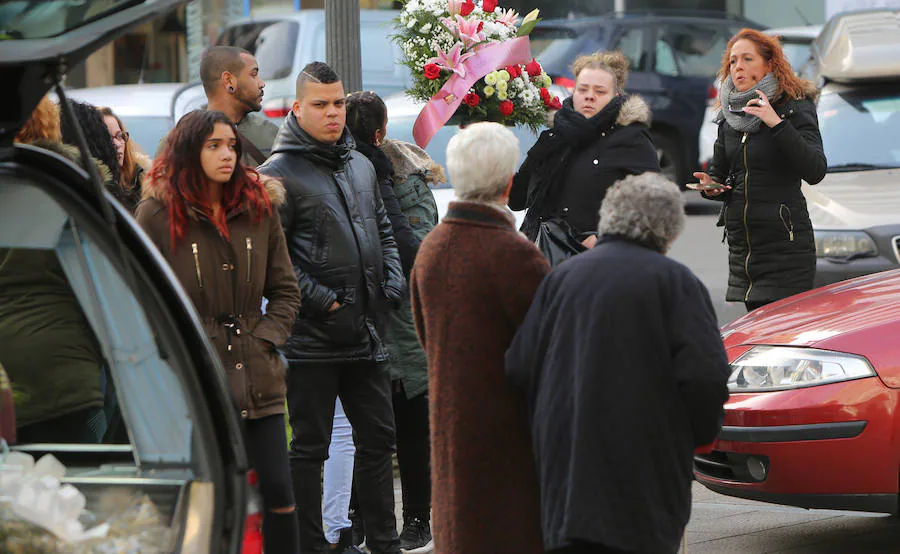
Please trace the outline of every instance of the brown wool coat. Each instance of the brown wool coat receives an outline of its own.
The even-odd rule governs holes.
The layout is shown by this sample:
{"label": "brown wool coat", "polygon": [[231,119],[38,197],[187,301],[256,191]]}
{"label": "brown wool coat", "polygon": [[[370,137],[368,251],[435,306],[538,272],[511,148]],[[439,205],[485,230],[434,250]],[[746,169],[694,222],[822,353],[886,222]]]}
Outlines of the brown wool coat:
{"label": "brown wool coat", "polygon": [[[142,201],[135,212],[136,218],[169,263],[199,313],[202,322],[223,363],[232,392],[240,407],[242,417],[253,419],[284,413],[286,367],[283,358],[274,348],[287,340],[300,304],[301,294],[289,256],[277,209],[284,199],[284,188],[278,181],[266,181],[266,191],[273,206],[272,215],[264,217],[258,224],[253,224],[246,208],[237,210],[227,216],[231,240],[226,240],[209,220],[197,211],[192,209],[184,239],[173,250],[170,239],[167,204],[172,201],[169,190],[148,180],[144,184]],[[261,312],[262,297],[268,298],[265,316]],[[234,315],[228,322],[236,327],[225,327],[224,316]]]}
{"label": "brown wool coat", "polygon": [[430,415],[432,440],[433,518],[435,554],[539,554],[543,552],[540,528],[539,495],[529,432],[522,404],[504,378],[504,354],[528,309],[540,283],[550,268],[542,254],[514,228],[514,218],[496,207],[480,203],[452,202],[445,218],[422,242],[411,276],[411,299],[418,335],[426,351],[429,364]]}

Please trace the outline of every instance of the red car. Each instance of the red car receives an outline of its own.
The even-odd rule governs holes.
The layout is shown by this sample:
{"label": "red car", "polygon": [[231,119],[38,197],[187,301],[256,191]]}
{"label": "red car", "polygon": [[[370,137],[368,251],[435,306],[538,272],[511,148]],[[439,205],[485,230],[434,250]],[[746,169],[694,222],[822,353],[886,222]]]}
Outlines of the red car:
{"label": "red car", "polygon": [[731,496],[802,507],[897,513],[900,475],[900,319],[900,270],[871,275],[804,293],[758,309],[723,328],[722,333],[732,370],[723,426],[711,452],[695,455],[695,478],[711,490]]}

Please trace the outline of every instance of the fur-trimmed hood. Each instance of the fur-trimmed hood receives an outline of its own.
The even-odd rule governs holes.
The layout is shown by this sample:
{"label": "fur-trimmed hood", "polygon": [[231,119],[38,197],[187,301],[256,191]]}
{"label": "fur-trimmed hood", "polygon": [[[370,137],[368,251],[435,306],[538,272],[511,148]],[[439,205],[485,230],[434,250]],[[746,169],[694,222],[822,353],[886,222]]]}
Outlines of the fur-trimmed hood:
{"label": "fur-trimmed hood", "polygon": [[421,174],[427,183],[434,185],[447,181],[443,168],[432,159],[425,150],[413,144],[399,140],[385,139],[380,148],[393,164],[395,180],[402,183],[409,175]]}
{"label": "fur-trimmed hood", "polygon": [[[169,203],[171,199],[171,189],[168,185],[168,181],[158,181],[148,176],[143,180],[142,191],[142,200],[153,199],[165,205]],[[276,209],[283,204],[286,198],[286,193],[284,185],[277,179],[260,174],[260,180],[263,184],[267,195],[272,205]]]}
{"label": "fur-trimmed hood", "polygon": [[635,123],[639,123],[650,126],[652,119],[652,113],[650,107],[642,97],[638,95],[627,95],[626,99],[620,109],[616,122],[619,126],[627,126]]}
{"label": "fur-trimmed hood", "polygon": [[[47,140],[38,140],[29,144],[45,149],[55,153],[71,161],[83,169],[82,160],[80,151],[77,147],[57,141]],[[105,186],[115,185],[111,170],[102,162],[96,158],[92,157],[99,174],[100,179]]]}

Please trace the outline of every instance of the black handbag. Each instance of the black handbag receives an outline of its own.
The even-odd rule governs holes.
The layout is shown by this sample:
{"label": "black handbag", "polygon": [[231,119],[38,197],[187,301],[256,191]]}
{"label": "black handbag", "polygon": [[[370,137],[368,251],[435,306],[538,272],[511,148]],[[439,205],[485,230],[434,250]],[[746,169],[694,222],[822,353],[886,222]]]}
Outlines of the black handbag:
{"label": "black handbag", "polygon": [[564,261],[588,249],[575,237],[570,225],[564,220],[554,218],[540,221],[535,243],[537,247],[550,263],[551,267],[555,267]]}

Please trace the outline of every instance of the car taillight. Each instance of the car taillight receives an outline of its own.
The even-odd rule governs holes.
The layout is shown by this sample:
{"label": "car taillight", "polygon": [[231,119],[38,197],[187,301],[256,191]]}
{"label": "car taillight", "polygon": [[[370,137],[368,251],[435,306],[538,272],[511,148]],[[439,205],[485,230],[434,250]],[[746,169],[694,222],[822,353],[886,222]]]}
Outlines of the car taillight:
{"label": "car taillight", "polygon": [[266,117],[273,118],[284,118],[292,109],[293,99],[287,98],[276,98],[263,102],[262,106],[262,110]]}
{"label": "car taillight", "polygon": [[575,86],[575,80],[565,77],[560,77],[558,76],[553,79],[554,84],[561,86],[566,89],[569,94],[573,93]]}
{"label": "car taillight", "polygon": [[262,516],[261,505],[257,484],[258,478],[255,470],[250,470],[247,477],[250,487],[250,495],[249,495],[242,548],[241,554],[263,554]]}

